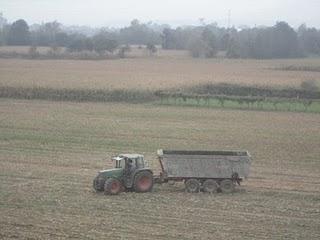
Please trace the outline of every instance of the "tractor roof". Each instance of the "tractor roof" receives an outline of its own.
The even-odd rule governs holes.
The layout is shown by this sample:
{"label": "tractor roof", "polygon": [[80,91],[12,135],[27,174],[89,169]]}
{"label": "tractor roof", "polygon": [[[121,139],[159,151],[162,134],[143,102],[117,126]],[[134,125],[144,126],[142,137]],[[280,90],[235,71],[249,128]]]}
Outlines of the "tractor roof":
{"label": "tractor roof", "polygon": [[138,157],[142,158],[141,157],[143,158],[143,155],[139,154],[120,154],[119,157],[125,157],[131,159],[140,158]]}

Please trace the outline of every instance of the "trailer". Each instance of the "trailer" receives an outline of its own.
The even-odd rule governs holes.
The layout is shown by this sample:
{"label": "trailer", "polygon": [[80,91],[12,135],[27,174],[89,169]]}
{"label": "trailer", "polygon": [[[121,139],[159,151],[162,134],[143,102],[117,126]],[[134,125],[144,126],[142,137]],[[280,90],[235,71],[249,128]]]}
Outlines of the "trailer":
{"label": "trailer", "polygon": [[157,152],[158,158],[161,168],[160,176],[155,177],[155,182],[181,181],[185,181],[186,190],[189,192],[198,192],[202,190],[205,192],[212,192],[221,191],[226,193],[233,192],[237,182],[240,186],[240,182],[249,177],[251,157],[248,151],[190,151],[168,150],[158,150]]}

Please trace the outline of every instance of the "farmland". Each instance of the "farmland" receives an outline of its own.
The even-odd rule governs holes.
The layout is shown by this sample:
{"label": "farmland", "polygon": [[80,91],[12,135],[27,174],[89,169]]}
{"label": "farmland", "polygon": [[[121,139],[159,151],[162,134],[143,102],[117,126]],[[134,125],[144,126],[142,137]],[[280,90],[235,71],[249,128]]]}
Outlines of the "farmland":
{"label": "farmland", "polygon": [[[310,101],[296,95],[290,99],[282,98],[265,99],[263,95],[254,98],[244,99],[236,95],[231,97],[190,95],[172,97],[172,93],[188,90],[207,85],[212,86],[221,83],[233,84],[240,87],[250,86],[258,88],[273,89],[300,89],[301,84],[314,81],[319,87],[320,71],[319,72],[320,60],[316,58],[276,60],[212,59],[192,59],[185,51],[161,50],[154,56],[144,56],[145,49],[134,48],[126,59],[113,59],[96,61],[90,60],[61,60],[0,59],[0,96],[27,99],[33,99],[81,101],[114,101],[137,102],[159,102],[169,105],[181,105],[220,108],[247,109],[273,111],[290,111],[320,113],[320,106],[319,97]],[[1,47],[0,53],[13,51],[25,53],[29,49],[25,47]],[[170,92],[168,96],[162,95],[161,100],[156,93],[158,91]],[[44,54],[50,49],[42,47],[38,50]]]}
{"label": "farmland", "polygon": [[[98,95],[99,91],[112,94],[140,91],[148,98],[150,92],[177,90],[203,84],[230,83],[250,86],[281,87],[299,87],[304,80],[320,80],[320,59],[265,60],[193,59],[184,52],[160,50],[155,57],[145,56],[135,48],[129,58],[97,61],[71,60],[48,60],[0,59],[0,87],[17,89],[33,100],[0,98],[0,239],[204,239],[320,239],[320,182],[319,178],[320,160],[320,114],[306,113],[303,105],[282,102],[279,106],[281,112],[264,112],[272,109],[272,103],[264,102],[264,108],[242,105],[240,110],[222,109],[222,101],[193,98],[164,98],[162,105],[152,101],[142,101],[133,105],[130,100],[115,102],[109,100],[88,102],[79,93]],[[106,196],[94,192],[91,183],[98,170],[111,167],[110,157],[119,153],[141,153],[145,155],[152,169],[160,170],[155,154],[158,148],[210,150],[214,149],[237,150],[249,150],[253,157],[251,177],[233,194],[187,194],[182,184],[156,186],[151,194],[122,193],[118,196]],[[311,104],[309,111],[319,112],[319,102]],[[6,51],[25,51],[29,49],[12,47]],[[224,104],[236,109],[235,103],[227,100]],[[300,113],[284,112],[295,107]],[[33,90],[38,97],[29,97]],[[72,94],[76,94],[74,99],[68,99]],[[60,101],[47,101],[39,99],[51,99]],[[48,49],[40,48],[44,52]]]}
{"label": "farmland", "polygon": [[[181,107],[158,106],[151,104],[91,103],[51,102],[50,101],[1,99],[0,104],[0,215],[0,238],[9,239],[62,239],[66,238],[83,239],[280,239],[320,239],[320,182],[319,177],[320,161],[320,119],[318,114],[244,111]],[[234,194],[191,194],[185,193],[181,184],[156,186],[153,192],[145,194],[123,193],[118,196],[109,197],[93,192],[91,182],[97,171],[112,165],[108,160],[102,160],[120,152],[135,152],[144,153],[152,168],[159,169],[154,153],[159,148],[190,149],[248,149],[253,156],[252,175]]]}
{"label": "farmland", "polygon": [[[65,88],[104,89],[132,89],[155,90],[165,90],[173,88],[179,88],[201,84],[226,82],[227,83],[264,86],[299,87],[302,82],[308,80],[320,80],[320,72],[314,71],[303,71],[303,66],[309,66],[320,67],[320,59],[276,60],[248,60],[214,59],[210,60],[206,59],[194,59],[176,51],[166,51],[160,50],[157,56],[151,57],[139,57],[123,59],[94,61],[74,60],[46,60],[0,59],[0,86],[27,87]],[[300,71],[282,71],[281,68],[288,69],[288,66],[302,67]]]}

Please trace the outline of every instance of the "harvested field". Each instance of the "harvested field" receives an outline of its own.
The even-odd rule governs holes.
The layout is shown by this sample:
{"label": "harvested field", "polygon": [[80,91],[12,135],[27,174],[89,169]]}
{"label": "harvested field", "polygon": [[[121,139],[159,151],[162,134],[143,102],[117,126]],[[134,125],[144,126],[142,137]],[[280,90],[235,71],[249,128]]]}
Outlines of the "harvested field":
{"label": "harvested field", "polygon": [[0,86],[23,87],[71,88],[110,89],[133,89],[162,90],[174,88],[184,87],[207,83],[218,83],[222,82],[238,84],[273,86],[284,86],[299,87],[302,82],[308,80],[320,80],[320,72],[310,71],[286,71],[276,70],[280,67],[293,66],[320,66],[320,59],[276,60],[251,60],[207,59],[193,59],[190,57],[173,57],[168,52],[168,55],[158,53],[161,56],[149,58],[135,58],[112,60],[91,61],[75,60],[42,60],[0,59]]}
{"label": "harvested field", "polygon": [[[6,239],[63,239],[67,238],[86,239],[286,239],[320,239],[320,181],[318,177],[320,166],[320,117],[316,114],[243,111],[229,111],[198,108],[102,103],[77,103],[0,99],[0,237]],[[233,194],[189,194],[184,192],[182,184],[157,186],[152,193],[145,194],[125,193],[111,197],[93,192],[91,182],[97,171],[110,166],[110,162],[100,159],[122,152],[133,152],[144,153],[154,169],[159,168],[154,155],[157,148],[190,149],[248,149],[254,157],[251,178]]]}

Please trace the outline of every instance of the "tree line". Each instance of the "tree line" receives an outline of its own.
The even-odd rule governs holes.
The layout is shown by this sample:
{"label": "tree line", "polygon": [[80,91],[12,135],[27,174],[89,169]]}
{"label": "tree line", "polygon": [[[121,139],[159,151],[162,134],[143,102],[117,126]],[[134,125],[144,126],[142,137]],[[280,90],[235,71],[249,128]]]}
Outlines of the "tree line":
{"label": "tree line", "polygon": [[223,52],[227,58],[251,58],[260,59],[283,58],[290,58],[305,57],[311,55],[320,55],[320,31],[315,28],[309,28],[304,24],[300,26],[297,30],[293,29],[287,22],[277,22],[274,26],[268,27],[257,27],[251,28],[245,27],[241,29],[231,28],[226,28],[218,27],[216,23],[203,26],[171,29],[164,29],[162,37],[162,47],[165,49],[187,49],[195,57],[203,56],[206,57],[215,57],[218,52]]}
{"label": "tree line", "polygon": [[200,26],[191,26],[172,28],[168,25],[160,25],[149,23],[141,23],[137,20],[133,20],[129,26],[118,29],[111,29],[103,28],[91,35],[78,32],[67,31],[63,25],[57,22],[50,22],[35,26],[29,26],[25,20],[21,19],[9,24],[4,17],[0,14],[0,45],[65,47],[70,51],[80,52],[81,51],[94,51],[100,54],[107,53],[113,53],[117,48],[120,55],[129,50],[131,45],[145,46],[152,52],[156,51],[155,46],[160,46],[164,49],[188,50],[193,57],[198,57],[213,58],[220,54],[229,58],[251,58],[260,59],[283,58],[292,58],[303,57],[311,55],[320,55],[320,30],[308,27],[304,24],[297,29],[292,28],[287,22],[277,22],[274,26],[266,27],[242,27],[241,29],[220,27],[216,24],[203,24]]}

